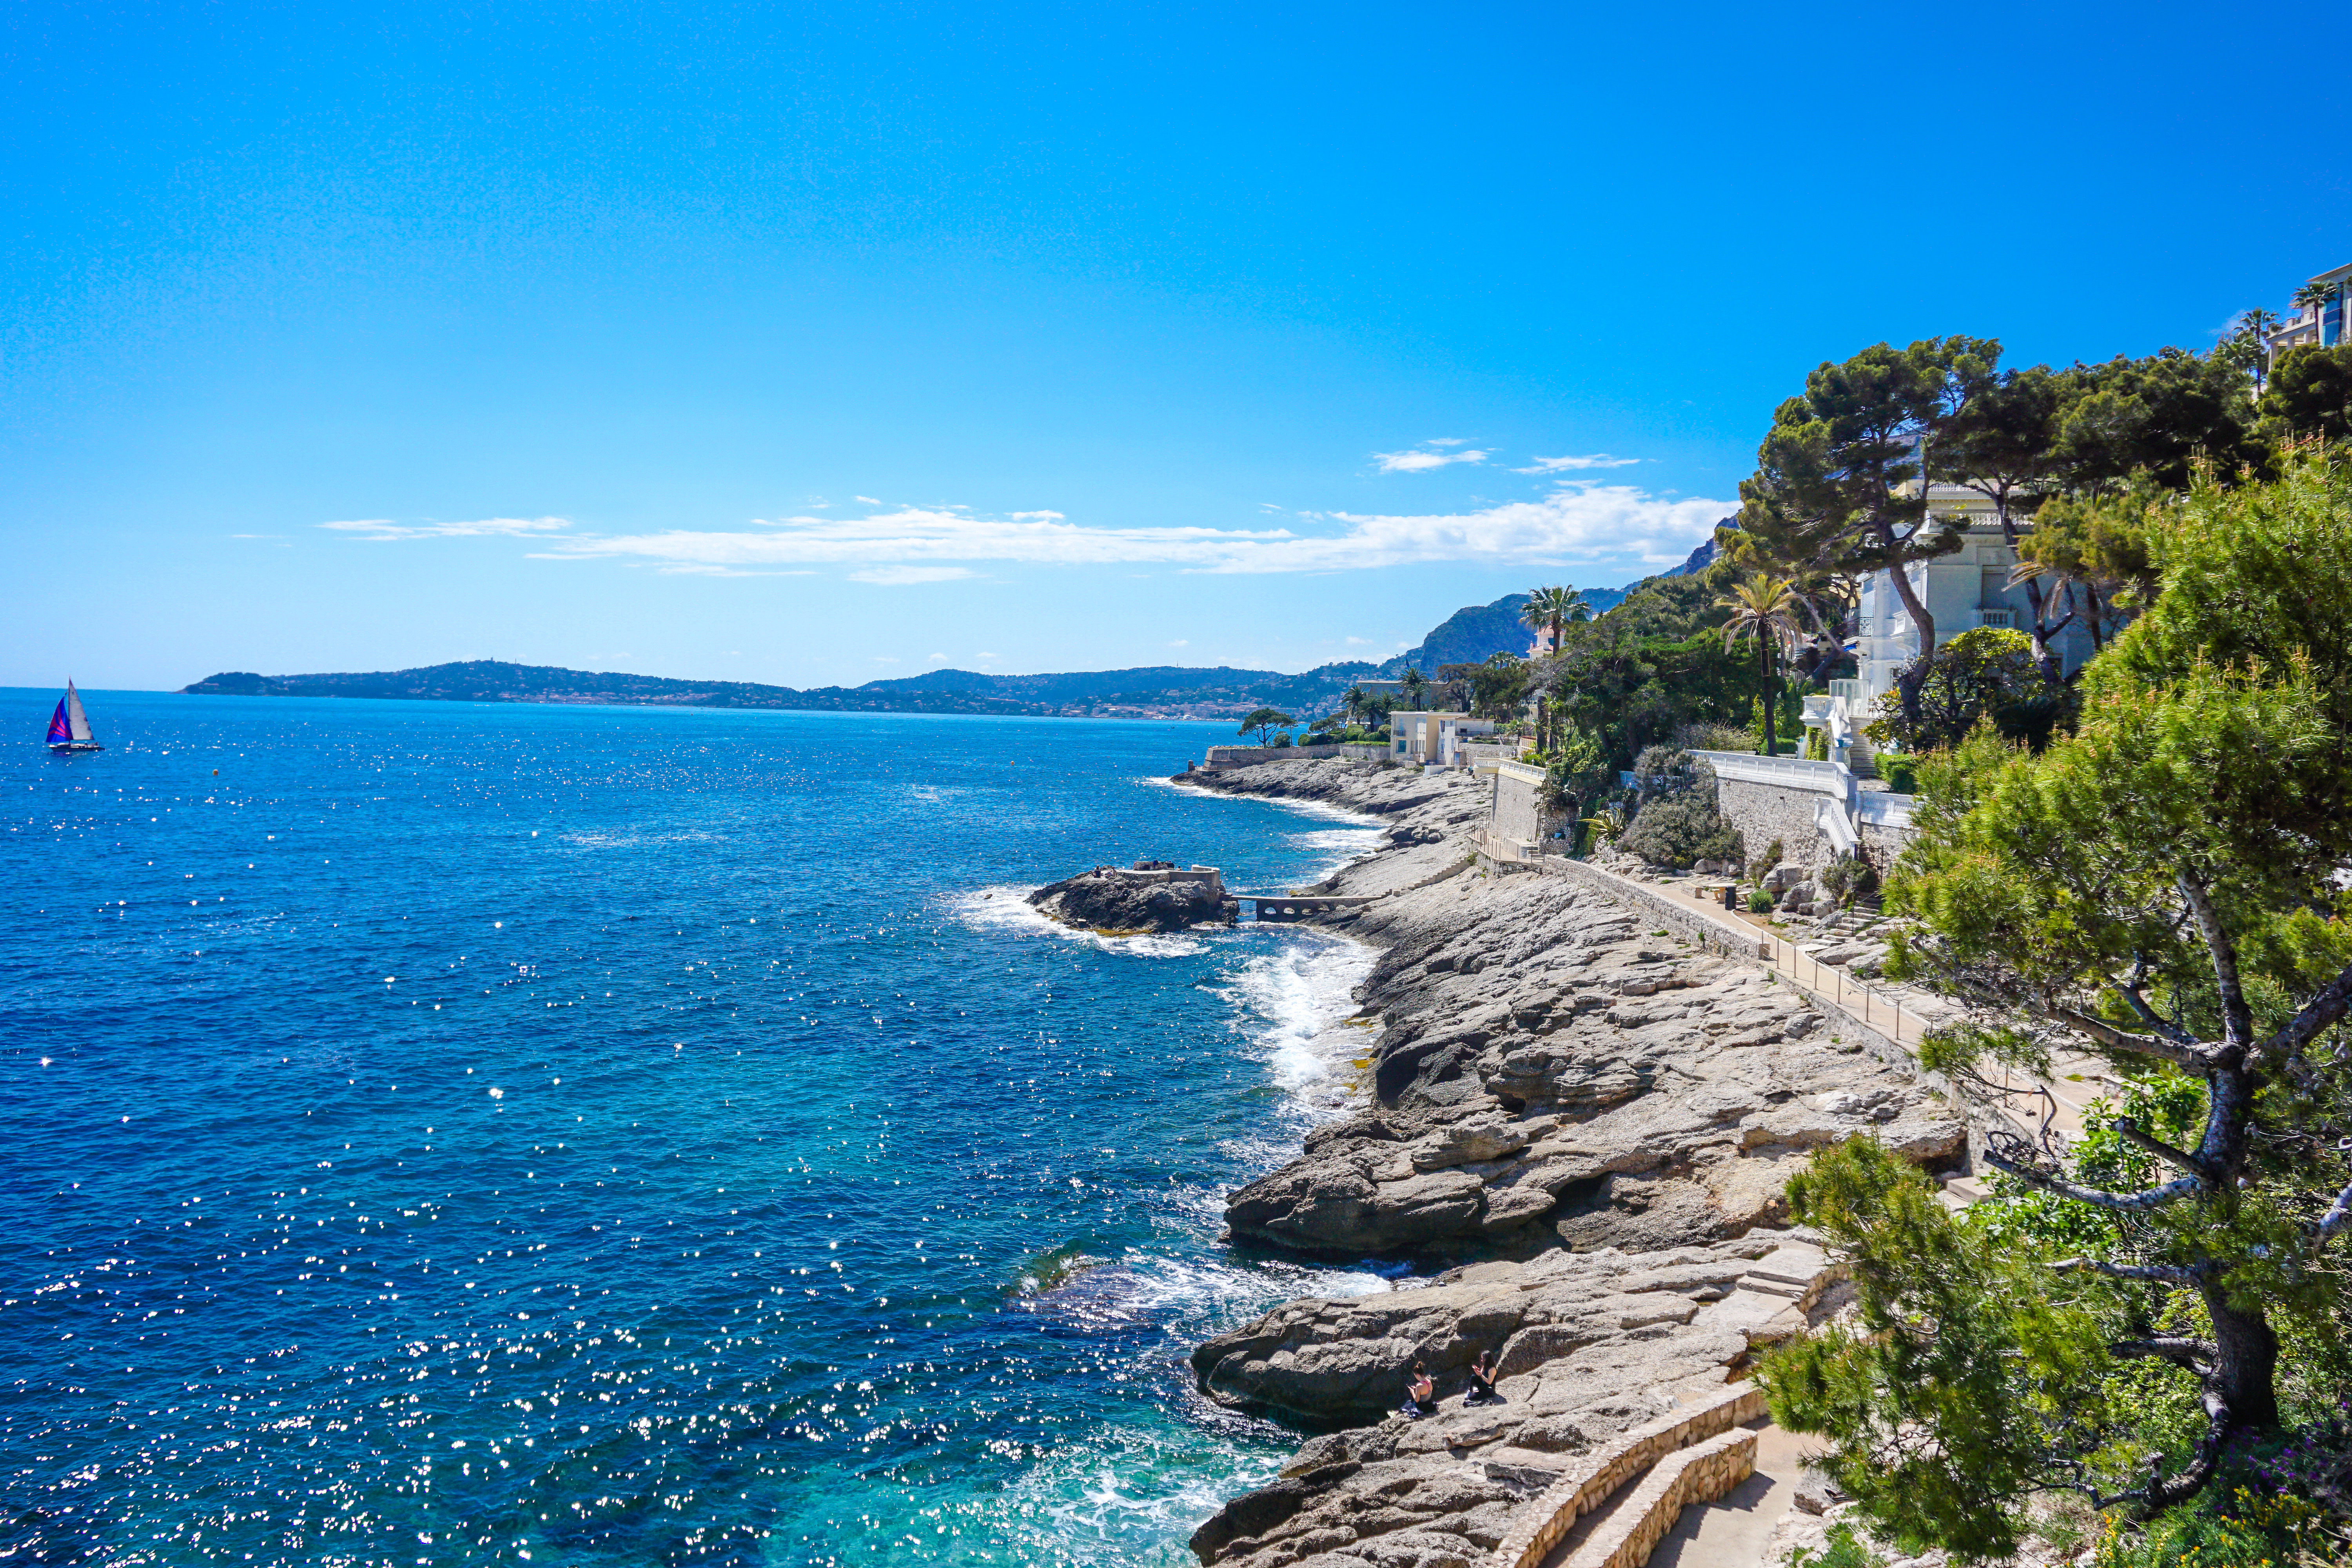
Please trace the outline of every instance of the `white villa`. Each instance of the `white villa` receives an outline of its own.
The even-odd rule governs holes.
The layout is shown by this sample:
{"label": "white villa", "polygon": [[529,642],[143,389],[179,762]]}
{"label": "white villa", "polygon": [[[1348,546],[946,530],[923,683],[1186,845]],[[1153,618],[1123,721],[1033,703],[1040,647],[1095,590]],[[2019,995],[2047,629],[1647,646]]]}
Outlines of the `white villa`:
{"label": "white villa", "polygon": [[1462,711],[1391,711],[1391,758],[1394,762],[1431,768],[1451,768],[1470,765],[1463,746],[1470,737],[1493,734],[1496,725],[1490,721],[1474,719]]}
{"label": "white villa", "polygon": [[2352,264],[2347,264],[2308,279],[2308,284],[2334,290],[2323,304],[2298,306],[2296,313],[2267,334],[2264,341],[2270,361],[2286,349],[2305,344],[2331,346],[2347,342],[2347,291],[2352,285]]}
{"label": "white villa", "polygon": [[[2017,558],[2005,541],[1990,501],[1975,491],[1937,484],[1928,491],[1932,515],[1965,519],[1968,530],[1956,551],[1934,560],[1911,563],[1906,574],[1933,620],[1938,644],[1978,626],[2028,627],[2032,618],[2025,586],[2010,587],[2008,578]],[[1844,698],[1858,724],[1879,697],[1894,688],[1895,672],[1919,655],[1919,636],[1887,573],[1879,571],[1864,580],[1857,616],[1856,680],[1832,683],[1832,692]],[[2094,649],[2086,620],[2079,616],[2053,643],[2065,670],[2070,672],[2086,663]],[[2042,580],[2046,603],[2060,591],[2053,577]],[[2020,532],[2030,531],[2030,522],[2021,522]]]}

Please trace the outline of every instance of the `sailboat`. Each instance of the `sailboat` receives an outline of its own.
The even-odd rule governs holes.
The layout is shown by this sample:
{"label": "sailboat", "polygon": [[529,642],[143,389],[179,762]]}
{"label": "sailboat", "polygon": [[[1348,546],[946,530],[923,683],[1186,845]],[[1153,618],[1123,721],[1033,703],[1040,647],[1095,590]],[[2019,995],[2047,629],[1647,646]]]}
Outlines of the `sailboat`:
{"label": "sailboat", "polygon": [[68,690],[58,705],[48,729],[47,744],[52,752],[63,754],[102,750],[103,746],[94,741],[86,711],[72,681],[68,680]]}

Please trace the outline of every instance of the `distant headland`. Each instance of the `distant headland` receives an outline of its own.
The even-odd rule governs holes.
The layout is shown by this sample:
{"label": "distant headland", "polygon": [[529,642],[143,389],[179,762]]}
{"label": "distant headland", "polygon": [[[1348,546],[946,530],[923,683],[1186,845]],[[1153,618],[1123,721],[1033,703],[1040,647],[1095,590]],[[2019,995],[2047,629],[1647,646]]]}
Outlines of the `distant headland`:
{"label": "distant headland", "polygon": [[[1297,674],[1233,668],[1143,667],[1119,670],[1023,675],[940,669],[911,677],[804,689],[740,681],[680,679],[615,672],[590,672],[494,660],[470,660],[390,671],[270,676],[237,671],[217,673],[180,689],[185,694],[739,708],[782,710],[1220,720],[1269,706],[1307,714],[1329,710],[1359,680],[1399,678],[1409,665],[1429,673],[1443,664],[1480,662],[1496,652],[1525,653],[1530,637],[1518,614],[1528,595],[1514,593],[1486,605],[1465,606],[1431,631],[1421,644],[1382,663],[1340,661]],[[1617,604],[1628,590],[1587,588],[1581,596],[1598,611]]]}

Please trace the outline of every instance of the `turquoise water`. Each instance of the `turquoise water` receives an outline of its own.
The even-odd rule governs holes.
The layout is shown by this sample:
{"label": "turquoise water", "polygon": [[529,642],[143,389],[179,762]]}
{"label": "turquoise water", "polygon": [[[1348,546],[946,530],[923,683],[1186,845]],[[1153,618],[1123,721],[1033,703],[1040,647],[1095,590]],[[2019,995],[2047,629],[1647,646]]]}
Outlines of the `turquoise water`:
{"label": "turquoise water", "polygon": [[0,1552],[26,1562],[131,1563],[1190,1563],[1181,1540],[1226,1494],[1269,1476],[1294,1439],[1200,1402],[1181,1359],[1194,1341],[1292,1293],[1381,1289],[1378,1277],[1236,1258],[1217,1242],[1222,1193],[1280,1161],[1336,1102],[1360,1034],[1339,1025],[1362,953],[1296,928],[1108,941],[1046,926],[1018,894],[1084,866],[1148,855],[1222,864],[1238,889],[1283,886],[1370,846],[1365,828],[1257,802],[1201,797],[1155,781],[1224,735],[1222,726],[90,694],[104,753],[58,761],[37,745],[54,692],[11,690],[0,829]]}

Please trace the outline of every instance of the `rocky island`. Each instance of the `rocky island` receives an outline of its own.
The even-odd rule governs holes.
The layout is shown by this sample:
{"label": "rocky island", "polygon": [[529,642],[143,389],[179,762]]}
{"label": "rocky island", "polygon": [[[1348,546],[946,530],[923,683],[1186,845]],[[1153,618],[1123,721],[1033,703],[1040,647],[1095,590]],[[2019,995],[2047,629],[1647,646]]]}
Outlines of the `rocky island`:
{"label": "rocky island", "polygon": [[1205,923],[1231,923],[1238,918],[1239,901],[1226,895],[1218,868],[1206,866],[1179,868],[1169,862],[1146,859],[1129,868],[1102,866],[1039,889],[1027,900],[1049,919],[1110,935],[1166,933]]}
{"label": "rocky island", "polygon": [[[1245,1568],[1528,1568],[1543,1562],[1639,1562],[1648,1551],[1609,1556],[1672,1524],[1685,1498],[1717,1497],[1757,1464],[1763,1412],[1742,1372],[1754,1351],[1841,1307],[1835,1268],[1808,1235],[1789,1229],[1782,1188],[1809,1151],[1864,1131],[1932,1169],[1966,1160],[1960,1116],[1914,1077],[1906,1057],[1871,1055],[1860,1035],[1758,964],[1690,945],[1591,881],[1543,874],[1481,875],[1471,847],[1491,786],[1463,771],[1436,774],[1334,760],[1276,763],[1184,777],[1199,787],[1325,803],[1391,820],[1386,847],[1312,889],[1379,898],[1321,921],[1381,951],[1357,999],[1377,1026],[1367,1103],[1309,1133],[1298,1159],[1230,1194],[1225,1213],[1234,1238],[1312,1258],[1403,1258],[1434,1273],[1370,1298],[1296,1300],[1198,1347],[1191,1359],[1200,1392],[1219,1405],[1316,1431],[1274,1486],[1234,1499],[1192,1538],[1201,1561]],[[1467,1370],[1480,1351],[1496,1352],[1498,1403],[1467,1404]],[[1415,1361],[1436,1381],[1434,1409],[1414,1420],[1398,1413]],[[1569,1531],[1574,1557],[1546,1555]]]}

